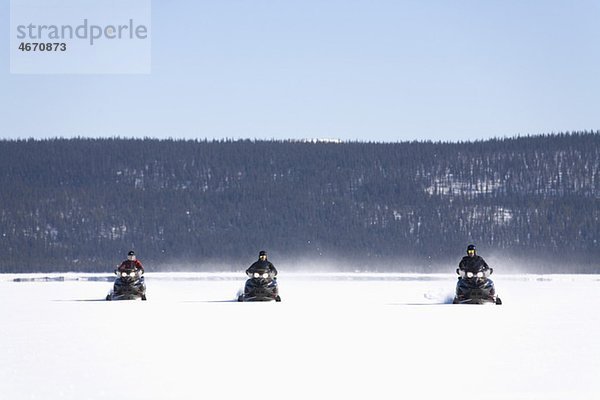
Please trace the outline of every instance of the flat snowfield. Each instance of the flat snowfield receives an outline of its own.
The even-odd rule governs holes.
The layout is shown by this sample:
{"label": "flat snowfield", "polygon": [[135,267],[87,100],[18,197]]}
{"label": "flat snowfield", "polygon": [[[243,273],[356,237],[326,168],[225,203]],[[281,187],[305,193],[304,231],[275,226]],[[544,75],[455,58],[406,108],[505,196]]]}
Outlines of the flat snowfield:
{"label": "flat snowfield", "polygon": [[0,275],[0,398],[8,400],[27,399],[128,399],[245,399],[422,399],[575,400],[600,399],[600,276],[493,276],[503,306],[448,305],[456,282],[455,275],[371,275],[353,274],[309,275],[279,275],[281,303],[239,303],[232,301],[243,284],[243,276],[227,274],[147,274],[146,278],[148,301],[103,301],[113,283],[82,274],[62,275],[64,281],[40,281],[41,276]]}

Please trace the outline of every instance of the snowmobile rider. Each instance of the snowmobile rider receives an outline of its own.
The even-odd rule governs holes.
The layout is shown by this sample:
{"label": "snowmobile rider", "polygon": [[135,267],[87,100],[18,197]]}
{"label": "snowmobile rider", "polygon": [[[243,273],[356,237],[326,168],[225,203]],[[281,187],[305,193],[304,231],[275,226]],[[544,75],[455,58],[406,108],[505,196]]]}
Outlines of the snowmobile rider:
{"label": "snowmobile rider", "polygon": [[[146,300],[145,292],[146,290],[144,275],[144,268],[141,262],[137,259],[134,251],[129,251],[127,255],[127,259],[123,261],[115,271],[117,277],[114,284],[113,292],[107,298],[107,300],[114,299],[114,295],[119,295],[122,291],[124,286],[135,288],[139,294],[142,300]],[[135,271],[134,275],[128,272],[132,270]]]}
{"label": "snowmobile rider", "polygon": [[476,254],[476,248],[474,244],[469,244],[467,248],[467,255],[462,258],[456,271],[460,275],[459,279],[463,279],[468,271],[475,273],[479,271],[483,271],[486,278],[492,274],[493,270],[488,265],[482,257]]}
{"label": "snowmobile rider", "polygon": [[274,277],[276,277],[278,272],[277,270],[271,262],[267,260],[267,252],[263,250],[260,250],[258,260],[255,262],[246,270],[246,274],[249,275],[253,274],[259,271],[268,270],[270,274]]}
{"label": "snowmobile rider", "polygon": [[118,268],[117,267],[118,272],[122,272],[130,269],[141,270],[142,274],[144,272],[144,268],[142,264],[137,258],[134,251],[129,251],[127,255],[127,259],[122,262]]}

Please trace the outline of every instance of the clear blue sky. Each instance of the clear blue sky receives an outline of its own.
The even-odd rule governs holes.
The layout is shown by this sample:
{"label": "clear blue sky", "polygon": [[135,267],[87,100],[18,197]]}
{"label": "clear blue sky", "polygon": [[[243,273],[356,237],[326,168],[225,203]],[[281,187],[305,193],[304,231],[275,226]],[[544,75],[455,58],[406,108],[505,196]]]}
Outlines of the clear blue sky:
{"label": "clear blue sky", "polygon": [[600,128],[600,0],[437,0],[268,0],[170,0],[152,1],[152,73],[148,75],[10,75],[9,50],[9,0],[0,0],[0,138],[88,137],[225,138],[336,138],[347,140],[401,141],[408,140],[464,140]]}

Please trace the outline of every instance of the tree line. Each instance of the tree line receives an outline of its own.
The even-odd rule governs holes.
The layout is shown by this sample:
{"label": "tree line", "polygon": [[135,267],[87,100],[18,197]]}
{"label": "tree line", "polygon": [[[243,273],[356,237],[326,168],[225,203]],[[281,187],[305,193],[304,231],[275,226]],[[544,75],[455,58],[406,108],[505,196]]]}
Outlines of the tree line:
{"label": "tree line", "polygon": [[600,251],[600,132],[577,132],[528,137],[520,137],[456,143],[418,141],[397,143],[235,140],[169,140],[113,138],[95,139],[1,140],[0,149],[0,272],[108,271],[134,248],[148,267],[155,270],[241,270],[263,249],[291,269],[318,268],[333,264],[343,269],[430,272],[456,265],[468,243],[476,243],[482,255],[513,260],[530,272],[598,272]]}

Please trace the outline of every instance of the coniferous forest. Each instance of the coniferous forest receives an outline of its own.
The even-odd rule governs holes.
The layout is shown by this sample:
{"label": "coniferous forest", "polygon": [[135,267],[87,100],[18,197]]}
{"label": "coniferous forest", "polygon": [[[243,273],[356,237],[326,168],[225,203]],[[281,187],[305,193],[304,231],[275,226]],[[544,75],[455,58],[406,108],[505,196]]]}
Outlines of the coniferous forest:
{"label": "coniferous forest", "polygon": [[148,270],[241,270],[254,261],[259,250],[266,249],[276,266],[293,270],[334,268],[364,271],[453,272],[468,243],[476,243],[480,253],[493,266],[493,260],[502,260],[525,272],[600,273],[600,132],[582,132],[459,143],[425,142],[384,143],[308,141],[198,141],[139,139],[0,140],[0,272],[109,271],[133,248]]}

